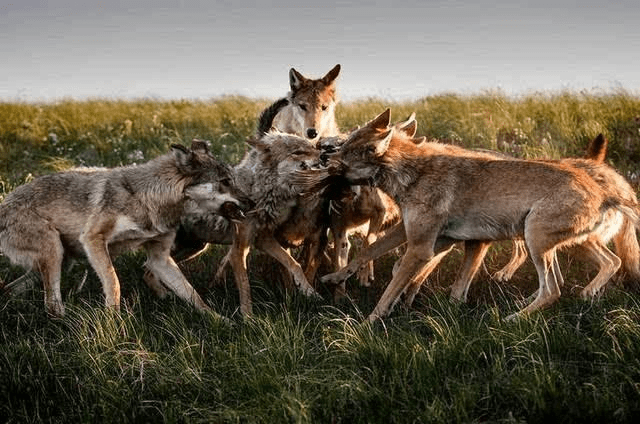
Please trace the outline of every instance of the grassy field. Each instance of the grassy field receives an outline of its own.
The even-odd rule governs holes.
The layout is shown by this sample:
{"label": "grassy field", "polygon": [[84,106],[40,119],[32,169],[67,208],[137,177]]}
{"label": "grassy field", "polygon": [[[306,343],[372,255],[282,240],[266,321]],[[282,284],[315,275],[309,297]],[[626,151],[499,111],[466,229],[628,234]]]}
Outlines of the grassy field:
{"label": "grassy field", "polygon": [[[211,286],[211,278],[226,248],[213,246],[207,253],[182,267],[187,277],[215,310],[231,318],[231,325],[195,311],[178,299],[156,299],[142,283],[143,254],[120,256],[114,263],[122,284],[123,309],[119,315],[105,309],[98,279],[90,270],[84,290],[74,295],[69,290],[83,278],[85,263],[63,273],[63,291],[68,314],[62,319],[50,319],[45,315],[42,290],[37,286],[18,297],[0,299],[0,422],[316,422],[320,423],[493,422],[630,422],[640,420],[640,292],[630,285],[614,284],[598,301],[586,302],[578,298],[579,289],[597,273],[578,258],[562,253],[560,263],[566,282],[562,299],[553,307],[516,322],[504,323],[502,318],[522,307],[537,285],[534,267],[527,263],[508,284],[498,284],[488,276],[507,262],[511,246],[506,242],[492,249],[465,305],[450,303],[447,290],[460,266],[461,251],[449,255],[421,291],[411,309],[397,307],[390,318],[374,325],[360,323],[373,307],[389,279],[395,255],[384,256],[376,264],[377,285],[367,289],[349,281],[350,300],[335,305],[323,287],[324,301],[310,301],[283,289],[279,279],[282,269],[261,254],[251,254],[249,262],[255,317],[244,321],[238,313],[239,299],[231,277],[224,285]],[[195,137],[212,140],[213,151],[229,163],[237,163],[247,148],[242,141],[254,132],[256,116],[270,101],[230,97],[205,101],[65,101],[49,104],[0,103],[0,197],[35,176],[79,165],[113,166],[145,161],[166,151],[171,143],[186,143]],[[441,95],[399,104],[373,99],[339,105],[336,115],[342,129],[361,124],[390,105],[394,121],[417,112],[418,134],[461,145],[494,149],[520,157],[560,157],[581,155],[589,140],[602,131],[610,140],[608,161],[640,189],[640,98],[623,92],[602,95],[566,93],[511,99],[495,92],[471,96]],[[0,257],[0,280],[10,282],[24,273]]]}

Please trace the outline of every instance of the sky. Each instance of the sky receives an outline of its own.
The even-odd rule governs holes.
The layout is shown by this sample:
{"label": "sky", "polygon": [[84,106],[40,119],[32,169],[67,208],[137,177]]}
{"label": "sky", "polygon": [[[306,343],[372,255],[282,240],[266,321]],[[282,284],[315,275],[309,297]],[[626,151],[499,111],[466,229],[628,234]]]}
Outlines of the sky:
{"label": "sky", "polygon": [[431,1],[427,0],[348,1],[330,0],[307,1],[279,0],[248,2],[240,0],[217,1],[163,0],[0,0],[0,101],[53,101],[64,98],[109,98],[208,99],[229,94],[272,99],[284,96],[289,89],[288,73],[291,66],[307,77],[321,77],[339,62],[342,66],[337,88],[343,100],[377,97],[400,101],[444,93],[475,94],[496,90],[515,96],[539,92],[572,91],[609,92],[623,89],[635,94],[640,93],[640,2],[636,0],[599,1],[589,0],[474,0]]}

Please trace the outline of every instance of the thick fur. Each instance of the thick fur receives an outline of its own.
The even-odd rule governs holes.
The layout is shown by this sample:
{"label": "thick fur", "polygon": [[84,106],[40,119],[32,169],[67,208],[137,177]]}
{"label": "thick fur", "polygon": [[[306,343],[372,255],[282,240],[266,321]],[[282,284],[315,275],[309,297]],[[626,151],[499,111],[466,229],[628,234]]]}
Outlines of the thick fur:
{"label": "thick fur", "polygon": [[[636,207],[609,195],[583,170],[562,164],[519,160],[500,160],[490,161],[452,153],[455,147],[428,143],[417,146],[412,140],[388,127],[389,115],[387,111],[351,135],[338,154],[332,160],[332,172],[340,174],[354,184],[366,184],[371,182],[392,196],[401,207],[407,248],[396,273],[369,319],[385,317],[402,292],[406,290],[417,273],[439,254],[458,241],[524,239],[538,272],[540,286],[536,299],[519,313],[527,313],[550,304],[559,297],[558,270],[555,265],[555,249],[578,244],[613,261],[616,256],[600,243],[606,215],[612,211],[620,211],[636,219]],[[396,230],[392,233],[398,239],[401,232]]]}
{"label": "thick fur", "polygon": [[245,220],[236,224],[232,246],[226,258],[233,268],[236,283],[240,293],[241,312],[246,316],[252,313],[250,290],[246,265],[246,258],[252,245],[267,253],[282,264],[289,272],[296,287],[304,294],[310,296],[318,296],[306,277],[305,272],[300,265],[288,252],[286,248],[300,245],[304,241],[314,237],[319,238],[311,243],[317,250],[309,252],[307,267],[315,267],[311,260],[317,260],[319,254],[326,244],[326,233],[318,230],[326,227],[327,200],[321,196],[302,196],[302,188],[291,184],[291,178],[296,172],[318,166],[321,152],[303,138],[277,132],[272,132],[250,141],[256,152],[256,159],[252,162],[251,179],[245,180],[248,184],[245,188],[255,205]]}
{"label": "thick fur", "polygon": [[0,206],[0,251],[20,266],[38,271],[43,282],[46,308],[51,315],[62,316],[64,311],[60,290],[61,264],[66,257],[86,256],[102,282],[106,305],[119,309],[120,299],[120,284],[110,259],[123,252],[144,247],[148,255],[147,266],[176,294],[201,310],[210,310],[182,274],[169,254],[181,216],[186,208],[200,211],[229,212],[231,218],[240,218],[236,188],[229,168],[215,159],[208,151],[206,143],[194,140],[191,149],[176,145],[172,146],[172,151],[144,164],[110,169],[98,168],[80,168],[40,177],[10,193]]}

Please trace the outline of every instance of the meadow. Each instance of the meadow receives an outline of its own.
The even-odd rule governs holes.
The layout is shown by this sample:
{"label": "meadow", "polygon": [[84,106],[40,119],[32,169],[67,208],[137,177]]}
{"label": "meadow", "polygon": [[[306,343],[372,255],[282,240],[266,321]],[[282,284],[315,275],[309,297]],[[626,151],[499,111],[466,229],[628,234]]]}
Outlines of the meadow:
{"label": "meadow", "polygon": [[[376,284],[370,288],[359,288],[354,278],[348,282],[349,299],[335,304],[326,288],[319,287],[323,301],[309,300],[282,288],[280,267],[260,253],[250,254],[249,265],[255,316],[248,320],[240,317],[238,294],[231,276],[222,284],[212,284],[212,277],[227,248],[216,246],[181,268],[212,309],[230,318],[231,324],[197,312],[177,298],[157,299],[142,282],[144,255],[130,254],[116,258],[115,267],[122,284],[122,311],[118,314],[104,308],[99,280],[90,269],[81,292],[71,290],[83,279],[88,266],[82,263],[63,271],[63,294],[68,314],[62,319],[47,318],[39,284],[18,297],[0,297],[0,422],[56,422],[431,423],[454,422],[638,422],[640,412],[640,282],[614,281],[598,300],[581,301],[579,291],[597,272],[571,253],[560,254],[560,265],[566,282],[561,300],[551,308],[510,323],[502,319],[523,306],[538,284],[535,270],[529,261],[509,283],[497,283],[489,277],[510,258],[509,242],[492,247],[466,305],[449,302],[448,291],[462,260],[461,250],[450,254],[425,284],[410,310],[399,305],[388,319],[373,325],[362,323],[389,281],[395,254],[386,255],[376,263]],[[193,138],[210,139],[213,153],[229,163],[238,163],[248,148],[244,140],[254,132],[257,116],[270,100],[224,97],[207,101],[119,100],[63,100],[53,103],[0,103],[0,197],[36,176],[77,166],[113,166],[143,162],[167,151],[171,143],[187,144]],[[464,146],[495,150],[525,158],[582,156],[589,141],[601,132],[610,140],[607,160],[640,190],[640,97],[623,91],[611,93],[544,93],[515,98],[489,92],[476,95],[447,94],[403,102],[369,99],[340,104],[336,112],[339,125],[348,130],[391,106],[393,121],[417,113],[418,135]],[[0,256],[0,281],[7,283],[24,273]]]}

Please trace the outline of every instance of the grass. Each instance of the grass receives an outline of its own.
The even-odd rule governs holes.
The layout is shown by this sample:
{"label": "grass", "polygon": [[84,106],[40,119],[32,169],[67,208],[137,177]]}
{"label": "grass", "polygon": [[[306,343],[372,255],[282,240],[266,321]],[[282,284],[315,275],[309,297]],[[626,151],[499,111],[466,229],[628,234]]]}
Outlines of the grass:
{"label": "grass", "polygon": [[[339,303],[311,301],[283,289],[279,280],[280,268],[259,253],[248,259],[256,317],[244,321],[238,314],[239,299],[231,277],[224,285],[210,286],[210,280],[226,248],[217,246],[183,267],[186,276],[215,310],[231,318],[231,325],[197,312],[176,298],[156,299],[142,283],[142,254],[117,257],[115,266],[122,283],[123,308],[119,315],[103,308],[99,280],[90,271],[84,291],[72,295],[69,289],[81,279],[86,265],[62,273],[67,315],[61,320],[46,317],[41,289],[37,287],[16,298],[0,297],[0,415],[7,422],[368,422],[400,423],[411,422],[632,422],[640,418],[640,294],[616,285],[595,302],[581,301],[575,293],[596,273],[575,257],[562,255],[559,262],[567,283],[562,300],[549,309],[509,324],[501,319],[523,306],[536,284],[535,270],[527,263],[508,284],[498,284],[488,277],[508,260],[509,243],[492,248],[479,278],[470,291],[470,304],[451,304],[447,292],[460,264],[461,252],[448,255],[409,310],[399,305],[388,320],[372,325],[361,322],[374,306],[390,276],[394,255],[381,258],[376,265],[377,285],[364,289],[349,281],[350,300]],[[63,101],[53,104],[0,103],[0,196],[37,175],[79,165],[113,166],[146,160],[165,151],[172,142],[186,143],[193,137],[210,139],[215,152],[229,162],[238,163],[245,149],[243,139],[254,132],[256,116],[269,101],[228,97],[205,102],[121,101]],[[602,95],[567,93],[511,99],[492,92],[474,96],[445,95],[389,105],[376,99],[343,104],[336,113],[343,129],[361,124],[390,105],[395,120],[417,112],[420,134],[462,145],[495,149],[523,157],[556,157],[580,155],[589,140],[601,131],[611,139],[608,161],[629,178],[637,189],[640,169],[640,99],[624,92]],[[23,273],[0,257],[0,278],[7,283]]]}

